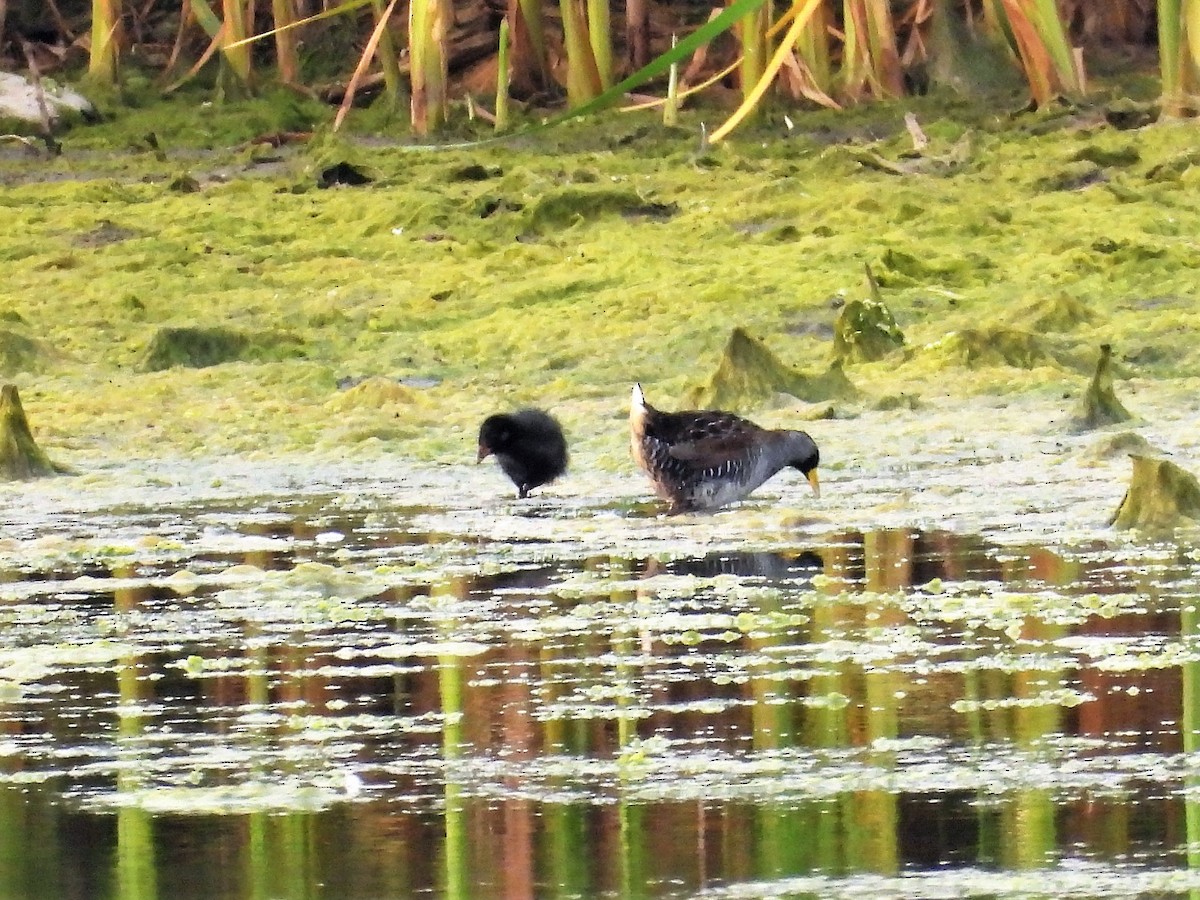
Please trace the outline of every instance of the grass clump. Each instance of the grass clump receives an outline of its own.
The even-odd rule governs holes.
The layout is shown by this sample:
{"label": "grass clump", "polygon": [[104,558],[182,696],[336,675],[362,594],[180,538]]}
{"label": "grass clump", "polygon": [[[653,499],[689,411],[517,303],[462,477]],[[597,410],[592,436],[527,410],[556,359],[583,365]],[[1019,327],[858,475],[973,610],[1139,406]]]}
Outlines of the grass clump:
{"label": "grass clump", "polygon": [[402,407],[410,407],[420,402],[417,392],[399,383],[394,379],[381,376],[370,376],[342,391],[329,401],[330,407],[342,410],[362,409],[373,410],[381,410],[397,406]]}
{"label": "grass clump", "polygon": [[627,218],[659,220],[670,218],[678,209],[672,204],[662,204],[647,200],[635,191],[615,188],[595,188],[570,187],[548,192],[539,198],[528,211],[528,223],[530,230],[539,233],[551,232],[567,228],[577,223],[594,220],[606,215],[621,215]]}
{"label": "grass clump", "polygon": [[203,368],[233,361],[250,360],[275,360],[303,355],[303,345],[299,339],[289,334],[269,331],[257,332],[246,332],[221,326],[211,327],[184,326],[159,328],[147,345],[138,364],[139,370],[146,372],[160,371],[177,366]]}
{"label": "grass clump", "polygon": [[1065,293],[1061,292],[1051,297],[1038,299],[1025,308],[1017,318],[1022,321],[1035,333],[1052,332],[1065,332],[1092,321],[1095,317],[1091,310],[1080,299]]}

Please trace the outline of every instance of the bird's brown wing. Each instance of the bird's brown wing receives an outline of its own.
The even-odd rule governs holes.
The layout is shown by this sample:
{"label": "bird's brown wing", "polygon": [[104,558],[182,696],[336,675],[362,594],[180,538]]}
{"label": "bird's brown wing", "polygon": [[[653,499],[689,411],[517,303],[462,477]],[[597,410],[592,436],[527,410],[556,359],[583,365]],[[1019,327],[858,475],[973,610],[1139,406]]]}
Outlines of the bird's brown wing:
{"label": "bird's brown wing", "polygon": [[700,469],[715,468],[727,462],[744,458],[751,446],[745,439],[729,438],[704,438],[699,440],[672,445],[668,451],[672,457]]}
{"label": "bird's brown wing", "polygon": [[733,414],[716,411],[697,411],[671,414],[672,421],[656,435],[667,444],[669,456],[697,469],[707,470],[745,459],[762,435],[764,430],[747,420]]}

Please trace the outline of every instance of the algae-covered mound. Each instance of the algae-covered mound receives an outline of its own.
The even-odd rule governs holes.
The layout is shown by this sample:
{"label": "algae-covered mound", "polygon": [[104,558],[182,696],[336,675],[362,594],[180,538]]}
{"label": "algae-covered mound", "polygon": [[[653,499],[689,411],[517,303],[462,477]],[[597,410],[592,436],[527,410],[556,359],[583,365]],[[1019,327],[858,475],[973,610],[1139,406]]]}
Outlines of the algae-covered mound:
{"label": "algae-covered mound", "polygon": [[17,386],[8,383],[0,389],[0,481],[22,480],[56,474],[66,470],[53,464],[36,443],[20,400]]}
{"label": "algae-covered mound", "polygon": [[1151,455],[1157,452],[1153,446],[1144,438],[1135,432],[1125,431],[1103,436],[1098,439],[1082,453],[1082,458],[1089,461],[1099,461],[1108,460],[1118,456],[1143,455]]}
{"label": "algae-covered mound", "polygon": [[901,288],[921,285],[936,284],[947,286],[961,286],[975,279],[978,270],[995,266],[989,260],[976,256],[933,257],[928,254],[917,255],[897,248],[889,248],[880,259],[875,269],[878,282],[885,286]]}
{"label": "algae-covered mound", "polygon": [[299,339],[292,335],[278,332],[246,332],[221,326],[213,327],[160,327],[147,345],[138,364],[140,371],[153,372],[177,366],[200,368],[238,360],[264,360],[289,358],[303,355],[303,348]]}
{"label": "algae-covered mound", "polygon": [[1016,318],[1033,331],[1039,333],[1068,331],[1093,319],[1094,315],[1082,301],[1066,293],[1060,293],[1055,296],[1036,300],[1018,313]]}
{"label": "algae-covered mound", "polygon": [[1136,101],[1129,98],[1118,98],[1107,105],[1104,112],[1106,122],[1115,129],[1123,131],[1142,128],[1157,121],[1161,111],[1159,105],[1154,103]]}
{"label": "algae-covered mound", "polygon": [[551,232],[569,227],[577,223],[594,220],[606,215],[619,215],[632,219],[647,219],[660,221],[671,218],[679,211],[674,203],[661,203],[649,200],[633,190],[607,187],[573,186],[548,191],[538,197],[537,201],[527,210],[527,223],[530,230],[539,233]]}
{"label": "algae-covered mound", "polygon": [[37,371],[40,367],[45,355],[45,348],[37,341],[12,330],[0,329],[0,373],[7,374]]}
{"label": "algae-covered mound", "polygon": [[855,397],[859,393],[843,372],[840,363],[835,363],[825,372],[815,375],[805,374],[784,363],[764,344],[739,327],[734,329],[723,351],[719,364],[707,383],[689,392],[688,403],[699,408],[737,408],[753,406],[782,392],[809,402]]}
{"label": "algae-covered mound", "polygon": [[955,364],[971,368],[978,368],[986,366],[1007,366],[1030,369],[1043,365],[1057,365],[1057,359],[1039,338],[1026,331],[993,326],[989,327],[955,331],[924,349],[928,352],[942,358],[948,364]]}
{"label": "algae-covered mound", "polygon": [[342,410],[361,409],[377,410],[398,406],[408,407],[420,402],[417,392],[399,383],[394,379],[381,376],[371,376],[341,391],[327,403],[329,407]]}
{"label": "algae-covered mound", "polygon": [[1100,354],[1094,375],[1081,401],[1075,422],[1077,428],[1081,430],[1091,429],[1130,420],[1132,416],[1116,397],[1113,385],[1113,378],[1111,370],[1111,345],[1105,344],[1100,347]]}
{"label": "algae-covered mound", "polygon": [[893,315],[879,295],[878,286],[868,266],[866,275],[872,296],[868,299],[850,301],[842,308],[836,321],[833,345],[833,358],[840,363],[870,362],[880,359],[904,345],[904,336],[897,324]]}
{"label": "algae-covered mound", "polygon": [[364,149],[346,138],[343,133],[322,129],[314,133],[304,148],[304,173],[310,184],[315,183],[318,188],[327,188],[340,185],[357,186],[372,183],[375,178],[368,163],[369,155]]}
{"label": "algae-covered mound", "polygon": [[1133,470],[1128,489],[1110,524],[1117,528],[1137,528],[1149,530],[1169,529],[1200,522],[1200,482],[1190,473],[1166,459],[1156,456],[1132,454]]}

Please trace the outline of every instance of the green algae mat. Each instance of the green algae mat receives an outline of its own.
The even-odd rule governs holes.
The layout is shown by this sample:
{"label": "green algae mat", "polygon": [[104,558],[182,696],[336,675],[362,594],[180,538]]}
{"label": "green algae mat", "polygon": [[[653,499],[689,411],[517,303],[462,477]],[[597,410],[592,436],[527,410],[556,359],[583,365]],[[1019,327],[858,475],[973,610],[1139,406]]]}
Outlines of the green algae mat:
{"label": "green algae mat", "polygon": [[[1195,377],[1197,182],[1192,124],[1164,123],[1124,132],[1107,124],[1101,108],[1026,115],[939,107],[916,111],[931,145],[915,152],[898,108],[769,124],[710,151],[698,148],[699,116],[677,131],[619,113],[496,145],[456,150],[415,150],[385,136],[316,136],[275,146],[287,131],[319,122],[316,112],[294,102],[240,111],[171,107],[130,112],[120,122],[66,135],[64,156],[47,161],[5,151],[0,191],[7,227],[0,237],[0,369],[20,390],[39,442],[66,462],[148,456],[329,450],[351,455],[396,452],[427,462],[457,458],[470,431],[488,411],[525,402],[554,408],[584,461],[612,471],[626,464],[619,417],[633,379],[676,406],[704,397],[775,424],[800,416],[855,416],[880,404],[910,408],[921,398],[1081,394],[1102,344],[1112,345],[1115,377],[1153,382]],[[885,305],[889,340],[870,354],[850,353],[835,331],[841,307],[875,297]],[[739,334],[769,353],[737,354]],[[954,167],[915,166],[953,152]]]}

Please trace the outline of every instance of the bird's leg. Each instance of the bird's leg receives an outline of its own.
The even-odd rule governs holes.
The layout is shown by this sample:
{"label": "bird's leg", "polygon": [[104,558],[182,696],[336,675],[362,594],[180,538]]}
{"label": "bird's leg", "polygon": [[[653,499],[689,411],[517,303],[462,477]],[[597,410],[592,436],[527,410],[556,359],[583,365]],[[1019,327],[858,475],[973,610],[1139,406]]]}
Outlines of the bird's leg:
{"label": "bird's leg", "polygon": [[525,499],[528,497],[529,489],[528,485],[523,484],[519,486],[518,499]]}

